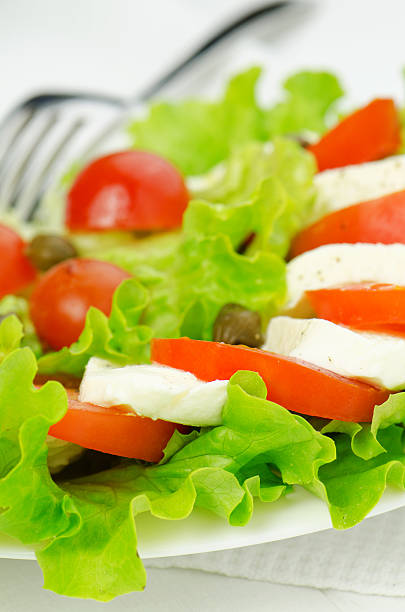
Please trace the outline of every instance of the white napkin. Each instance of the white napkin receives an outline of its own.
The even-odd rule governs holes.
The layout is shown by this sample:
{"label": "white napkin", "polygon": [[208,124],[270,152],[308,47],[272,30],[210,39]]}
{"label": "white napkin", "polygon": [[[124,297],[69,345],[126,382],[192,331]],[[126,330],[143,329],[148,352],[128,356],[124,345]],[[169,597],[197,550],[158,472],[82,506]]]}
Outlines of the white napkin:
{"label": "white napkin", "polygon": [[328,530],[321,532],[266,544],[224,551],[167,558],[150,559],[146,561],[146,567],[195,569],[224,575],[291,585],[321,588],[329,588],[360,593],[393,596],[405,596],[405,507],[367,520],[355,527],[346,531]]}

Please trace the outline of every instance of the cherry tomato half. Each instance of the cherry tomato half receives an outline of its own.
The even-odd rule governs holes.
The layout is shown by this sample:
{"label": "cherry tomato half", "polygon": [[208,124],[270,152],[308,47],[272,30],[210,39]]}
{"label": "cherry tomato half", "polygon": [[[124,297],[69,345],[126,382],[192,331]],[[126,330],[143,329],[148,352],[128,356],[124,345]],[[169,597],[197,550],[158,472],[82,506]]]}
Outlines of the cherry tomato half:
{"label": "cherry tomato half", "polygon": [[229,379],[237,370],[250,370],[259,373],[267,386],[269,399],[292,411],[308,415],[354,422],[371,422],[374,407],[386,400],[389,394],[386,390],[374,387],[365,383],[340,376],[329,371],[298,359],[283,356],[263,350],[250,348],[240,345],[229,345],[220,343],[179,338],[180,339],[156,339],[152,341],[152,360],[158,363],[191,372],[202,380],[211,381],[218,379]]}
{"label": "cherry tomato half", "polygon": [[34,281],[37,273],[34,267],[25,254],[26,245],[22,239],[15,231],[8,227],[0,224],[0,298],[11,293],[16,293]]}
{"label": "cherry tomato half", "polygon": [[53,349],[58,350],[64,346],[68,346],[78,339],[83,329],[87,312],[90,306],[94,306],[100,309],[104,314],[109,315],[111,310],[113,294],[122,281],[130,277],[128,273],[110,263],[87,259],[69,259],[53,267],[40,279],[31,296],[30,303],[30,314],[40,339],[45,342]]}
{"label": "cherry tomato half", "polygon": [[66,225],[72,231],[101,230],[159,230],[175,228],[181,225],[183,214],[189,201],[189,197],[183,178],[177,169],[169,162],[153,153],[131,150],[108,155],[91,162],[78,176],[68,194],[66,214]]}
{"label": "cherry tomato half", "polygon": [[394,153],[398,150],[401,141],[399,117],[393,99],[375,99],[367,105],[346,117],[322,137],[319,142],[308,147],[316,158],[319,171],[353,164],[357,164],[381,159]]}
{"label": "cherry tomato half", "polygon": [[49,434],[57,438],[71,442],[87,448],[124,457],[135,458],[157,463],[163,457],[163,451],[176,428],[183,433],[188,432],[190,428],[163,420],[154,420],[150,418],[137,415],[124,406],[104,407],[78,401],[78,392],[73,390],[67,390],[68,398],[68,409],[63,418],[49,429]]}

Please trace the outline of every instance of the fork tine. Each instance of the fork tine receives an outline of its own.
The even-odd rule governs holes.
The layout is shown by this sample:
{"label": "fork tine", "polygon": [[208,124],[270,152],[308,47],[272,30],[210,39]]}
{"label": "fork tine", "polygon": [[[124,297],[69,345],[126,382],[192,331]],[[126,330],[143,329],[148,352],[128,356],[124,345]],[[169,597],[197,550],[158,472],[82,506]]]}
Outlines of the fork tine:
{"label": "fork tine", "polygon": [[38,206],[40,199],[49,183],[52,170],[55,166],[60,158],[62,152],[65,152],[67,146],[73,139],[80,129],[85,125],[86,121],[84,118],[77,118],[68,128],[63,134],[47,158],[44,160],[43,167],[35,173],[33,179],[27,181],[17,199],[15,205],[15,215],[18,221],[32,221]]}
{"label": "fork tine", "polygon": [[[21,112],[21,120],[16,123],[15,127],[7,137],[7,132],[10,132],[8,121],[4,121],[0,126],[0,143],[1,147],[0,158],[0,177],[4,172],[5,168],[7,165],[7,160],[12,154],[21,134],[23,133],[34,114],[32,109],[26,109]],[[5,136],[2,132],[6,132]]]}
{"label": "fork tine", "polygon": [[41,128],[29,145],[21,159],[19,164],[15,168],[8,171],[7,176],[2,183],[0,193],[0,210],[1,210],[8,206],[12,206],[21,187],[22,180],[33,155],[49,131],[57,121],[58,116],[57,112],[52,112],[45,123]]}

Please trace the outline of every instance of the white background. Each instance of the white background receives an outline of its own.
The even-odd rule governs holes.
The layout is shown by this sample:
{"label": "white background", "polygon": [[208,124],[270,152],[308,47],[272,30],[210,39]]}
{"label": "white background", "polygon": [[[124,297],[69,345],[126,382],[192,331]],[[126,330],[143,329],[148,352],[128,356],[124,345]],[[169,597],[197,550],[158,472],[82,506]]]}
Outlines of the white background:
{"label": "white background", "polygon": [[[0,77],[1,81],[0,116],[16,101],[41,90],[87,89],[129,97],[190,49],[218,24],[256,3],[243,0],[51,0],[0,0]],[[283,72],[301,67],[332,67],[340,71],[355,103],[377,95],[394,95],[401,100],[404,92],[399,69],[405,64],[404,30],[405,4],[402,0],[321,0],[311,3],[295,23],[276,36],[272,27],[256,41],[259,55],[264,58],[269,67],[262,96],[274,95],[274,84]],[[87,612],[98,610],[187,611],[270,610],[311,612],[397,610],[405,610],[405,599],[358,595],[351,593],[275,585],[183,570],[148,570],[149,581],[146,593],[125,596],[105,606],[92,602],[72,601],[41,590],[41,574],[34,562],[0,560],[0,611],[73,610]],[[242,65],[252,59],[240,49],[233,54],[233,63]],[[229,70],[218,57],[217,74]]]}

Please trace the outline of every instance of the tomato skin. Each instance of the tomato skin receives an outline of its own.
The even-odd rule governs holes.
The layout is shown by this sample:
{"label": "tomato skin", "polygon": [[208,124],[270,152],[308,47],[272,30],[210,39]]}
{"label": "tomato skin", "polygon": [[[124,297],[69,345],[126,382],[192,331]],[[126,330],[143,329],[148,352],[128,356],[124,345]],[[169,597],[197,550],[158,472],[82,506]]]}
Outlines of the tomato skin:
{"label": "tomato skin", "polygon": [[309,146],[308,150],[314,154],[319,171],[355,164],[363,163],[380,159],[395,153],[398,149],[401,141],[400,132],[400,124],[398,114],[392,99],[377,99],[346,117],[322,137],[318,143]]}
{"label": "tomato skin", "polygon": [[78,391],[67,390],[68,400],[68,409],[63,418],[49,429],[49,434],[57,438],[78,444],[83,447],[115,455],[158,463],[163,456],[163,451],[176,428],[183,432],[188,432],[189,428],[166,421],[157,420],[137,415],[125,406],[104,407],[78,401]]}
{"label": "tomato skin", "polygon": [[132,150],[115,153],[96,159],[83,169],[76,179],[68,194],[66,214],[66,225],[71,231],[90,230],[160,230],[180,227],[183,214],[189,201],[189,197],[183,178],[177,169],[169,162],[153,153]]}
{"label": "tomato skin", "polygon": [[30,299],[30,315],[40,339],[45,342],[53,349],[58,350],[64,346],[68,346],[77,340],[84,327],[87,310],[92,306],[99,308],[106,316],[110,314],[114,292],[121,282],[131,276],[127,273],[113,264],[94,260],[81,258],[67,260],[55,266],[45,273],[34,289]]}
{"label": "tomato skin", "polygon": [[401,326],[405,331],[405,287],[379,283],[363,283],[338,287],[307,291],[306,294],[317,317],[341,324],[357,328],[372,330],[384,330],[388,332],[391,327],[393,332],[401,331]]}
{"label": "tomato skin", "polygon": [[388,391],[374,387],[365,383],[343,377],[303,361],[269,352],[240,345],[228,345],[220,343],[179,338],[180,339],[153,339],[152,344],[152,361],[191,372],[202,380],[211,381],[218,379],[229,379],[237,370],[250,370],[258,372],[263,379],[268,389],[268,399],[281,405],[289,410],[303,414],[347,421],[362,422],[371,422],[374,406],[385,401],[389,395]]}
{"label": "tomato skin", "polygon": [[25,251],[26,244],[16,232],[7,226],[0,224],[0,298],[4,297],[5,295],[15,293],[24,288],[35,280],[37,273],[34,267],[26,256]]}
{"label": "tomato skin", "polygon": [[381,243],[385,244],[400,243],[405,243],[405,190],[382,196],[382,197],[356,204],[328,214],[317,222],[306,228],[295,237],[291,246],[290,256],[294,257],[302,253],[326,244],[347,243]]}
{"label": "tomato skin", "polygon": [[379,324],[373,325],[367,324],[363,325],[359,324],[352,327],[351,325],[352,329],[359,331],[360,330],[370,332],[374,332],[378,333],[387,334],[400,337],[405,338],[405,325],[399,324],[398,325],[392,324]]}

